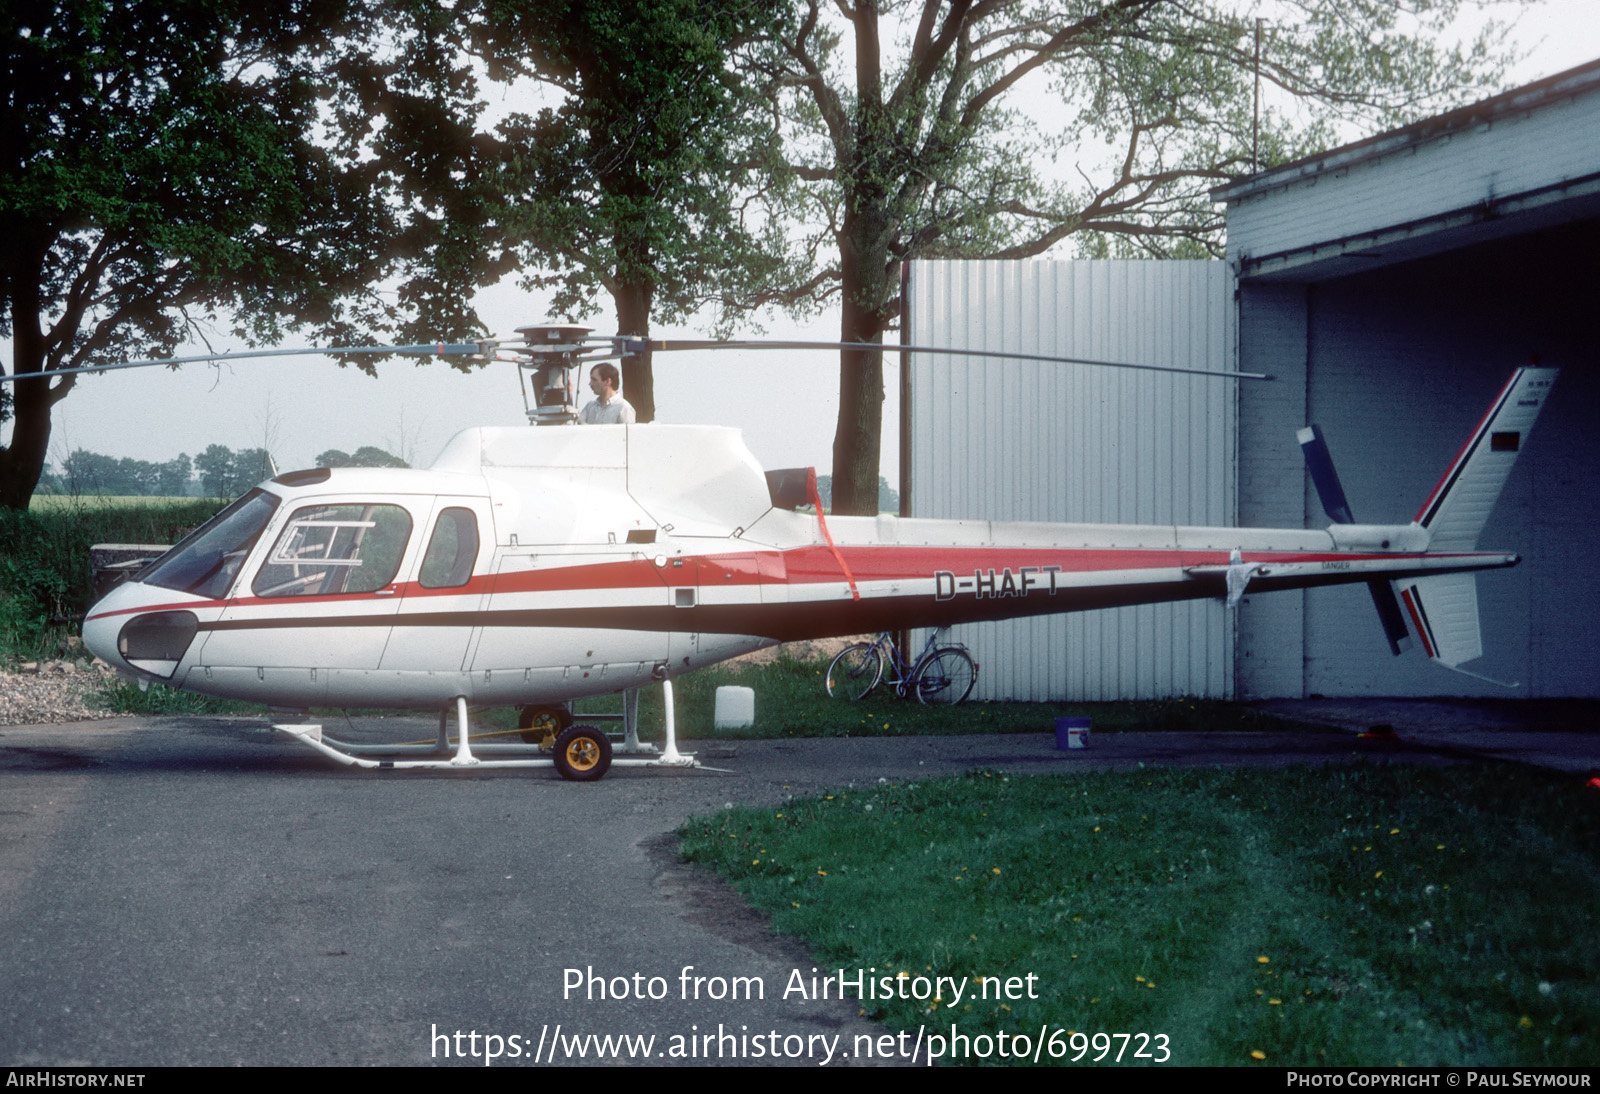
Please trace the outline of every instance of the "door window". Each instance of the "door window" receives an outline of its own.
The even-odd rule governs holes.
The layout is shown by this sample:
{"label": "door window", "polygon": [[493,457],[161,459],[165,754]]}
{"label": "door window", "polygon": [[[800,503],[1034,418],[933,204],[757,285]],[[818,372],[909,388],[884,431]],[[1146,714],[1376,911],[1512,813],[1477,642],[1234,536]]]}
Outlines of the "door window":
{"label": "door window", "polygon": [[399,568],[413,524],[407,510],[397,505],[355,503],[304,507],[293,514],[255,578],[252,588],[258,597],[280,597],[371,593],[390,584]]}
{"label": "door window", "polygon": [[424,588],[433,589],[462,587],[470,580],[479,545],[476,517],[472,510],[461,507],[450,507],[441,511],[421,566],[419,581]]}

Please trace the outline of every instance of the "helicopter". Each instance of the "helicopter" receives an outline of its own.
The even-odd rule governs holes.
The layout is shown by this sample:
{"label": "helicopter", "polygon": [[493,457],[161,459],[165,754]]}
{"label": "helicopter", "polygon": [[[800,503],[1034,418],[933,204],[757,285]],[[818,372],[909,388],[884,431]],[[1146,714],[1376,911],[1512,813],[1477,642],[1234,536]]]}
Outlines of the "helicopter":
{"label": "helicopter", "polygon": [[[1313,425],[1298,437],[1330,523],[1326,530],[1067,524],[825,515],[812,469],[763,470],[734,428],[661,424],[467,429],[454,437],[429,469],[310,469],[279,474],[248,492],[89,609],[82,632],[88,648],[128,676],[203,694],[262,702],[277,711],[353,706],[441,710],[434,744],[358,746],[324,735],[321,727],[285,718],[273,726],[338,762],[372,768],[554,766],[565,779],[598,780],[614,763],[696,766],[676,745],[671,681],[684,673],[786,641],[1201,598],[1222,598],[1231,608],[1249,593],[1367,583],[1392,652],[1402,652],[1414,628],[1428,657],[1451,669],[1482,654],[1474,572],[1517,564],[1516,553],[1476,550],[1476,541],[1557,376],[1555,368],[1517,368],[1409,525],[1355,523],[1321,434]],[[522,339],[313,352],[405,352],[517,361],[530,426],[564,426],[576,421],[576,370],[638,350],[714,349],[755,343],[653,342],[555,323],[518,329]],[[635,717],[626,717],[625,756],[594,726],[572,724],[564,703],[639,688],[655,681],[665,689],[665,743],[657,754],[637,743]],[[534,745],[472,743],[467,705],[531,709]],[[454,709],[458,744],[450,754],[445,721]],[[983,351],[894,347],[977,355]]]}

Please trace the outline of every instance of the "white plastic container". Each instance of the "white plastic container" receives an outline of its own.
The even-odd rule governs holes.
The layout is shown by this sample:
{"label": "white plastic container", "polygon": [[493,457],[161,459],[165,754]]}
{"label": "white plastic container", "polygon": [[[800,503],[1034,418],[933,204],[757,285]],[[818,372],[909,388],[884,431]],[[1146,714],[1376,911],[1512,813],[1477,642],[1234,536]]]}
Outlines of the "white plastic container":
{"label": "white plastic container", "polygon": [[755,696],[752,688],[740,686],[721,686],[716,689],[714,709],[714,728],[718,730],[747,728],[753,725],[755,710]]}

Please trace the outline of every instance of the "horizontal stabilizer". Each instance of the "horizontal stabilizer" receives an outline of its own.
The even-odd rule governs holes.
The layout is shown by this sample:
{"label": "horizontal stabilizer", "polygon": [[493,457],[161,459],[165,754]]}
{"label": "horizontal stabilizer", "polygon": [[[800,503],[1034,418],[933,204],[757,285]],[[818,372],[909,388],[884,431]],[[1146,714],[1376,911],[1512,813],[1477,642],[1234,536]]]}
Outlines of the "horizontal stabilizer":
{"label": "horizontal stabilizer", "polygon": [[1417,515],[1414,521],[1430,531],[1430,551],[1471,551],[1474,547],[1557,376],[1558,369],[1529,367],[1517,369]]}
{"label": "horizontal stabilizer", "polygon": [[1481,656],[1483,651],[1480,629],[1475,575],[1469,572],[1406,579],[1395,583],[1396,589],[1428,656],[1451,668]]}

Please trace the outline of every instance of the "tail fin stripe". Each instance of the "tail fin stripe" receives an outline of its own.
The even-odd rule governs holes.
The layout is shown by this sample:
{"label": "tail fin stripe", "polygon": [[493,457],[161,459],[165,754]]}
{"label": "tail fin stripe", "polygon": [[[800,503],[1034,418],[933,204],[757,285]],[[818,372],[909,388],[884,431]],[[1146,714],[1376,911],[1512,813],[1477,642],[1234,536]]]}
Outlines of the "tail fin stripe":
{"label": "tail fin stripe", "polygon": [[1418,511],[1414,522],[1427,526],[1436,514],[1438,508],[1449,494],[1451,488],[1469,463],[1472,455],[1487,434],[1489,426],[1510,396],[1518,380],[1526,370],[1519,369],[1514,372],[1459,452],[1446,473]]}
{"label": "tail fin stripe", "polygon": [[1432,640],[1431,632],[1428,626],[1426,614],[1418,600],[1414,595],[1414,590],[1409,588],[1402,590],[1402,598],[1412,617],[1415,628],[1422,641],[1426,655],[1431,658],[1437,658],[1436,648]]}

